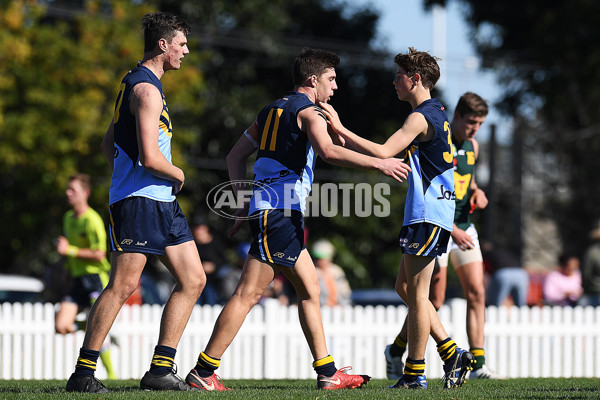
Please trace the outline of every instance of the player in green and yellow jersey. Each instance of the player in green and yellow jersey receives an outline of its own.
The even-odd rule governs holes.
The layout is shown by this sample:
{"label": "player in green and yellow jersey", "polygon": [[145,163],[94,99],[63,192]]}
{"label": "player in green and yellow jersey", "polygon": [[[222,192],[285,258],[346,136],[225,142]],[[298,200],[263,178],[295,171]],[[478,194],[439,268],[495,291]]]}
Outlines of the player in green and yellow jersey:
{"label": "player in green and yellow jersey", "polygon": [[[107,243],[106,229],[102,219],[98,213],[88,205],[88,200],[91,190],[90,176],[79,173],[70,177],[66,195],[71,208],[63,217],[63,235],[57,239],[57,252],[66,257],[65,265],[72,278],[72,284],[61,304],[55,318],[55,328],[57,333],[64,334],[73,333],[77,328],[75,321],[77,314],[92,305],[109,281],[110,265],[106,257]],[[116,379],[112,365],[108,346],[106,343],[99,355],[107,371],[109,379]]]}

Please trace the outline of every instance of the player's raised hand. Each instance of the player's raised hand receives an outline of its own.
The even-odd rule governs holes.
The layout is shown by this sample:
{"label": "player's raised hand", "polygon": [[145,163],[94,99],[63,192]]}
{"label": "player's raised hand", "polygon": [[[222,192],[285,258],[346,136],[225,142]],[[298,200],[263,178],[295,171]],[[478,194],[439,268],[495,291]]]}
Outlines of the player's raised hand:
{"label": "player's raised hand", "polygon": [[330,104],[323,102],[319,102],[319,105],[322,109],[327,118],[327,122],[330,128],[333,132],[338,133],[342,131],[344,127],[339,118],[338,114],[334,108]]}
{"label": "player's raised hand", "polygon": [[378,165],[378,169],[386,175],[393,178],[399,182],[403,182],[408,176],[408,174],[411,170],[410,166],[402,161],[404,159],[392,158],[382,159]]}

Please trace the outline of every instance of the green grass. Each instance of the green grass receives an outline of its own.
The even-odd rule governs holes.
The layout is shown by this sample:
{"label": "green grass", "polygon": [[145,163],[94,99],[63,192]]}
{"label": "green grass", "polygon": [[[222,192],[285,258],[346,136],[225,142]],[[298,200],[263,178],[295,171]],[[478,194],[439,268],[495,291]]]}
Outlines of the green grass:
{"label": "green grass", "polygon": [[244,400],[262,399],[293,400],[359,399],[364,400],[401,399],[556,399],[600,399],[600,379],[576,378],[523,378],[500,381],[467,381],[462,388],[451,390],[443,390],[436,379],[429,379],[430,388],[426,390],[392,390],[385,387],[393,382],[382,380],[373,380],[363,389],[332,391],[330,392],[316,390],[314,380],[229,380],[224,382],[234,390],[227,392],[147,392],[139,390],[139,382],[134,380],[106,381],[106,386],[113,392],[102,395],[65,393],[64,388],[66,381],[0,380],[0,399],[113,399],[196,399],[200,398]]}

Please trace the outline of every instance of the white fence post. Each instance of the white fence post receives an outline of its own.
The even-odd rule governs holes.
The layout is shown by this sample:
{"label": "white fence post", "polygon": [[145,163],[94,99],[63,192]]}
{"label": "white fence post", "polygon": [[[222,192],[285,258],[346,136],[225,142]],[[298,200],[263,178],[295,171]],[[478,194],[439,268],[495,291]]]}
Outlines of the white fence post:
{"label": "white fence post", "polygon": [[[486,361],[493,370],[509,377],[600,377],[600,308],[523,307],[519,308],[488,307],[486,311]],[[252,310],[231,346],[224,355],[219,374],[226,379],[292,378],[297,379],[314,378],[312,358],[298,321],[297,306],[284,307],[273,301],[268,301]],[[63,336],[54,333],[54,318],[56,306],[52,304],[5,304],[0,304],[0,379],[67,379],[73,370],[84,335],[82,331]],[[406,306],[349,307],[322,308],[322,314],[328,348],[338,367],[353,365],[353,373],[368,374],[375,378],[385,378],[384,347],[393,341],[403,324],[406,313]],[[139,379],[149,367],[154,347],[157,342],[162,306],[124,306],[111,330],[113,362],[118,379]],[[183,376],[194,366],[198,355],[205,347],[222,306],[196,306],[178,347],[176,361]],[[465,326],[466,308],[464,300],[453,300],[438,312],[446,329],[460,347],[468,348]],[[434,378],[442,376],[442,367],[434,342],[430,340],[426,355],[427,377]],[[99,361],[97,374],[100,379],[106,378],[105,369]]]}

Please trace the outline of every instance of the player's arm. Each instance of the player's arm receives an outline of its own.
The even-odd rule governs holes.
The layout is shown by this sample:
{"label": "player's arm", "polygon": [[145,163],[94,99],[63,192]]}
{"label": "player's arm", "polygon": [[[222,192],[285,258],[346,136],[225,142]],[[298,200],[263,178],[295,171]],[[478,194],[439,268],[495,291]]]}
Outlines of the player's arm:
{"label": "player's arm", "polygon": [[62,255],[77,258],[85,259],[95,261],[100,261],[106,257],[106,252],[100,249],[84,248],[74,246],[70,244],[67,238],[63,236],[59,236],[57,243],[57,252]]}
{"label": "player's arm", "polygon": [[393,158],[380,159],[364,155],[333,143],[331,136],[327,133],[327,123],[323,115],[314,108],[307,108],[299,113],[298,118],[299,125],[306,134],[313,147],[319,156],[329,163],[341,166],[358,168],[375,169],[380,171],[387,175],[392,177],[400,182],[407,177],[410,168],[399,159]]}
{"label": "player's arm", "polygon": [[183,171],[169,162],[161,152],[158,146],[158,136],[159,134],[158,125],[163,108],[162,96],[156,87],[148,83],[138,83],[133,90],[133,95],[130,100],[130,108],[136,120],[136,127],[140,161],[141,165],[155,175],[173,182],[174,193],[179,192],[184,184],[185,178]]}
{"label": "player's arm", "polygon": [[102,141],[100,146],[101,150],[107,161],[110,167],[111,171],[114,169],[114,118],[113,118]]}
{"label": "player's arm", "polygon": [[386,158],[393,157],[400,153],[409,146],[411,142],[417,138],[424,141],[428,135],[429,126],[424,116],[420,113],[413,113],[409,115],[402,127],[398,130],[383,144],[379,144],[372,142],[357,135],[343,126],[336,111],[330,104],[324,103],[319,103],[328,117],[328,123],[331,129],[345,140],[346,146],[362,153],[379,158]]}
{"label": "player's arm", "polygon": [[[250,127],[243,133],[229,153],[226,158],[226,162],[228,167],[229,176],[232,181],[242,180],[246,179],[246,166],[248,158],[257,150],[259,137],[258,132],[258,126],[255,120]],[[238,190],[237,189],[234,185],[234,190]]]}
{"label": "player's arm", "polygon": [[[227,156],[226,161],[231,181],[238,181],[246,179],[246,164],[249,156],[257,150],[259,135],[257,122],[255,121],[241,136]],[[233,226],[227,235],[231,238],[240,228],[245,220],[236,218]],[[249,203],[245,203],[243,208],[238,209],[235,214],[236,217],[248,216]],[[236,194],[240,187],[234,184],[233,189]]]}
{"label": "player's arm", "polygon": [[[473,174],[470,185],[470,187],[472,194],[470,198],[471,212],[476,209],[485,209],[489,202],[483,190],[479,188],[476,182],[475,178],[475,174]],[[479,146],[478,142],[473,138],[472,141],[476,161],[478,158],[479,150]]]}

